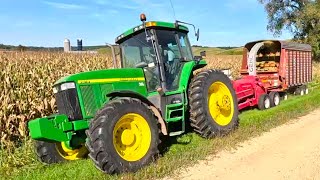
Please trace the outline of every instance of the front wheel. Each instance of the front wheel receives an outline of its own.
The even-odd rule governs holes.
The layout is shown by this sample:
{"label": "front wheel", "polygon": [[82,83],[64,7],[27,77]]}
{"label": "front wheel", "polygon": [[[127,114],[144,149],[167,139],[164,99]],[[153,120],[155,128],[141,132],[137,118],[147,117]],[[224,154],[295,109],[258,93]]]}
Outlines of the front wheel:
{"label": "front wheel", "polygon": [[121,98],[109,102],[103,109],[99,111],[94,119],[90,123],[90,128],[86,131],[88,139],[86,144],[89,150],[89,156],[94,162],[97,168],[106,173],[112,174],[126,172],[133,172],[155,160],[159,152],[158,150],[158,146],[160,142],[159,137],[159,131],[157,119],[150,109],[143,103],[140,100],[132,98]]}
{"label": "front wheel", "polygon": [[211,70],[207,70],[200,73],[193,78],[189,86],[190,115],[190,122],[193,129],[197,132],[203,137],[207,138],[211,138],[217,135],[224,135],[228,133],[237,127],[239,122],[238,115],[238,104],[236,95],[230,80],[226,75],[219,71]]}
{"label": "front wheel", "polygon": [[87,156],[88,152],[85,146],[83,145],[77,148],[71,148],[67,146],[64,142],[59,142],[55,143],[40,141],[35,141],[35,144],[34,144],[37,157],[42,163],[49,164],[58,163],[70,160],[76,160],[84,158]]}

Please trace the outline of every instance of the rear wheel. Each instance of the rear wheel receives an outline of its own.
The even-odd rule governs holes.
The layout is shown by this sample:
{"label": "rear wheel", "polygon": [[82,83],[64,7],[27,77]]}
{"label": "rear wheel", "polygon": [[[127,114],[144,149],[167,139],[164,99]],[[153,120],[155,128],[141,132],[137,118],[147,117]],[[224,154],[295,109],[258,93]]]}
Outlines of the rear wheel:
{"label": "rear wheel", "polygon": [[301,87],[297,87],[297,89],[295,91],[295,95],[298,95],[303,96],[305,93],[304,86],[299,86]]}
{"label": "rear wheel", "polygon": [[269,94],[271,102],[271,107],[278,106],[280,103],[280,98],[281,100],[280,95],[278,92],[270,92]]}
{"label": "rear wheel", "polygon": [[309,91],[306,85],[302,85],[304,86],[301,86],[301,91],[303,91],[303,94],[306,95],[310,92]]}
{"label": "rear wheel", "polygon": [[189,87],[190,113],[190,122],[193,129],[197,132],[203,137],[207,138],[211,138],[217,135],[224,135],[228,133],[237,127],[239,122],[238,115],[238,105],[236,95],[230,80],[226,75],[219,71],[212,70],[208,70],[200,73],[192,79],[192,81]]}
{"label": "rear wheel", "polygon": [[258,103],[258,107],[260,110],[269,109],[271,106],[271,100],[269,95],[267,94],[262,94],[259,98]]}
{"label": "rear wheel", "polygon": [[79,148],[74,149],[67,147],[67,146],[64,142],[54,143],[47,142],[41,141],[35,141],[35,147],[36,153],[41,162],[45,163],[46,164],[50,164],[57,163],[69,160],[77,160],[83,158],[87,156],[88,152],[85,146],[84,145],[79,147]]}
{"label": "rear wheel", "polygon": [[143,103],[140,100],[132,98],[122,98],[117,100],[111,101],[100,111],[99,111],[94,119],[90,123],[90,128],[86,131],[88,139],[86,144],[90,152],[89,156],[94,162],[97,168],[106,173],[112,174],[126,172],[133,172],[155,160],[158,153],[158,146],[160,142],[159,137],[159,131],[158,122],[155,116],[149,108]]}

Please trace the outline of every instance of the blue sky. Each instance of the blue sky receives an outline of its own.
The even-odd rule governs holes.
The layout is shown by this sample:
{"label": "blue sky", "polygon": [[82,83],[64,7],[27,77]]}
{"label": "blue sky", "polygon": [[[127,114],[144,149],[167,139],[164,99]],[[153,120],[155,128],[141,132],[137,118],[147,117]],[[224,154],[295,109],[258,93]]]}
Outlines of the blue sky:
{"label": "blue sky", "polygon": [[[153,0],[65,0],[0,0],[0,44],[44,46],[63,46],[63,42],[64,38],[70,38],[72,45],[76,45],[76,38],[82,38],[84,45],[102,45],[107,42],[114,43],[114,38],[129,28],[140,24],[139,16],[143,11],[147,16],[147,20],[175,21],[174,15],[169,0],[157,1]],[[198,42],[194,38],[192,30],[189,36],[192,44],[212,46],[241,46],[247,42],[260,39],[274,39],[271,33],[266,30],[267,21],[266,14],[262,5],[256,0],[200,0],[196,1],[184,0],[172,0],[175,10],[176,18],[179,20],[193,23],[200,28],[200,38]],[[287,39],[292,36],[287,32],[284,32],[280,39]]]}

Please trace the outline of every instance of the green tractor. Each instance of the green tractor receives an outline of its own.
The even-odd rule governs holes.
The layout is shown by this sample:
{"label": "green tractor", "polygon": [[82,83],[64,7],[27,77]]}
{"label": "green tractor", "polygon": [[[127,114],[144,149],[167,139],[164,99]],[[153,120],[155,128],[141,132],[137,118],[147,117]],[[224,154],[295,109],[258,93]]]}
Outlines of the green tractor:
{"label": "green tractor", "polygon": [[[93,161],[98,169],[109,174],[135,171],[155,160],[158,156],[161,139],[165,137],[181,135],[190,127],[204,138],[210,138],[227,134],[238,126],[238,104],[236,95],[229,78],[220,71],[214,70],[203,70],[195,76],[195,71],[206,66],[206,62],[202,58],[205,54],[193,57],[191,46],[187,35],[189,30],[184,24],[190,24],[179,21],[174,23],[162,22],[147,22],[145,17],[142,13],[141,18],[142,24],[128,30],[116,38],[116,42],[119,46],[121,58],[121,68],[84,72],[64,77],[56,82],[53,87],[57,105],[58,113],[50,116],[31,120],[28,125],[31,137],[35,140],[35,151],[41,162],[48,164],[83,158],[89,156]],[[199,29],[195,34],[199,39]]]}

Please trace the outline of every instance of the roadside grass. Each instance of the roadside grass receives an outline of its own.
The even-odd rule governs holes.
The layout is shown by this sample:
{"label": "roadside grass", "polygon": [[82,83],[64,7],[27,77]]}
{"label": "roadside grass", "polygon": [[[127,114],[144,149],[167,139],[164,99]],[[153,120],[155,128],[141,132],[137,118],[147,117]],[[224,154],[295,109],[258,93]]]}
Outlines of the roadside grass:
{"label": "roadside grass", "polygon": [[[169,139],[166,143],[168,149],[166,153],[154,163],[136,173],[132,173],[120,175],[106,175],[97,170],[89,159],[47,166],[36,161],[33,153],[32,155],[32,147],[30,141],[26,142],[24,147],[19,149],[12,155],[10,160],[4,156],[9,155],[0,151],[0,179],[90,179],[153,179],[171,175],[174,173],[179,173],[179,168],[183,168],[191,165],[223,149],[233,149],[238,147],[239,143],[256,136],[271,129],[308,113],[320,107],[320,91],[314,83],[309,86],[315,87],[309,95],[303,96],[290,97],[287,101],[283,101],[280,106],[264,111],[260,111],[256,109],[243,112],[240,115],[240,126],[236,131],[225,137],[216,138],[209,140],[201,138],[194,133],[188,133],[182,136]],[[9,162],[15,162],[20,160],[26,163],[11,167]]]}

